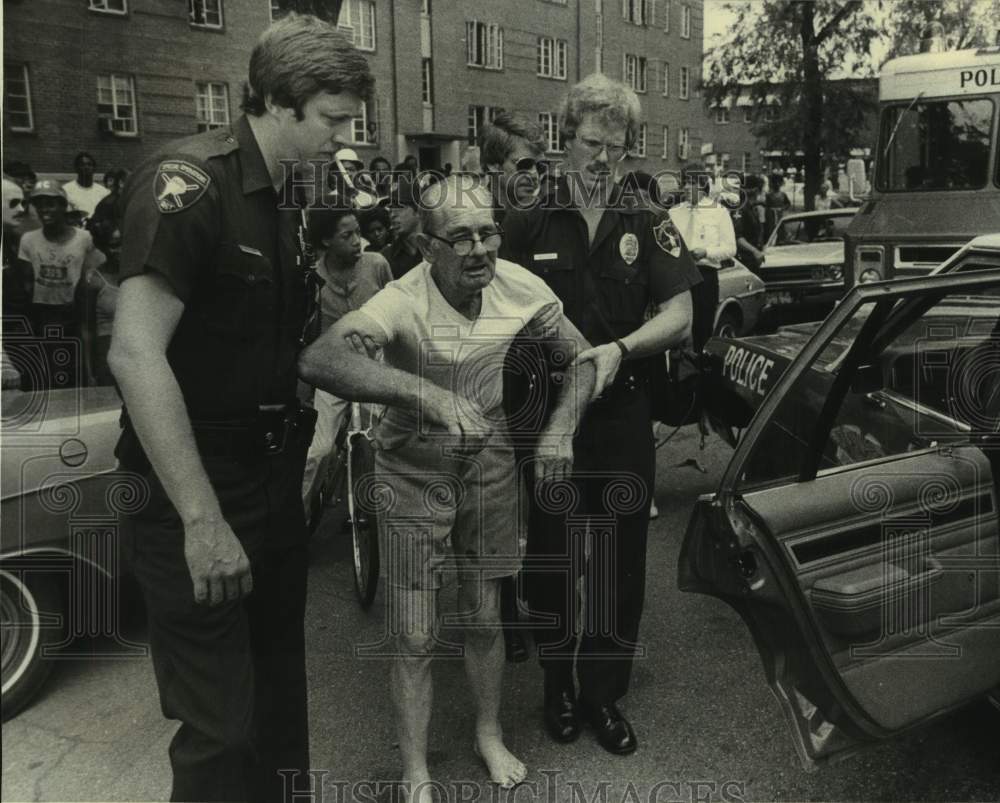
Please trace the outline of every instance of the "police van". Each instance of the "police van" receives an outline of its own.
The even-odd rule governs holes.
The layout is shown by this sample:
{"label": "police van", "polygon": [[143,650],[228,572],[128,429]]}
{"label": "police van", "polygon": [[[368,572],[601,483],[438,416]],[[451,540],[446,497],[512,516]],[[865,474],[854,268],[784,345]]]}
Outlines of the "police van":
{"label": "police van", "polygon": [[[845,289],[856,284],[926,274],[977,235],[1000,231],[1000,157],[998,153],[998,116],[1000,112],[1000,45],[987,48],[947,52],[927,52],[893,59],[885,64],[879,78],[880,124],[871,196],[860,208],[845,236]],[[935,50],[935,39],[928,39],[926,49]]]}

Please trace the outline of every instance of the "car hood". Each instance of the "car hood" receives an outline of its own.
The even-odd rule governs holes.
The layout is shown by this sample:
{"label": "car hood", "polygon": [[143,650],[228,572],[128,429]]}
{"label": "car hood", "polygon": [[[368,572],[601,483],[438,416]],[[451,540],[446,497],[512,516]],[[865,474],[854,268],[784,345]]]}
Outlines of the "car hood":
{"label": "car hood", "polygon": [[803,265],[830,264],[842,264],[844,260],[844,245],[842,241],[835,242],[823,242],[808,244],[777,246],[769,246],[765,248],[765,260],[762,269]]}

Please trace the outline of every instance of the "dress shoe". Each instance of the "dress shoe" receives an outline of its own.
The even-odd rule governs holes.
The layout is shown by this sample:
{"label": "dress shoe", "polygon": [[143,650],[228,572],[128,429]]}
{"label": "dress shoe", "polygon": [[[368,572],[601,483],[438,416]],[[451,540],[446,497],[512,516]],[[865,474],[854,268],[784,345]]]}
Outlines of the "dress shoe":
{"label": "dress shoe", "polygon": [[505,628],[504,631],[505,653],[506,661],[510,663],[520,663],[526,661],[529,656],[522,632],[518,630],[509,630]]}
{"label": "dress shoe", "polygon": [[544,704],[544,719],[546,728],[550,736],[556,741],[562,743],[568,743],[576,740],[580,734],[581,726],[578,708],[572,688],[564,688],[556,691],[546,692]]}
{"label": "dress shoe", "polygon": [[637,746],[637,740],[631,725],[613,703],[601,705],[593,705],[581,700],[580,707],[586,719],[596,732],[598,740],[602,747],[609,752],[618,755],[626,755],[634,752]]}

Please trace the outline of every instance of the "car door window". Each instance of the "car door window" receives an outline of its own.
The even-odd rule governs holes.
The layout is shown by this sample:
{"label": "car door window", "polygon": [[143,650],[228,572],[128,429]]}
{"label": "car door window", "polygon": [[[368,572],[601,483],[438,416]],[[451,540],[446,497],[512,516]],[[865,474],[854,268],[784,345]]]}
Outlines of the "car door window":
{"label": "car door window", "polygon": [[1000,288],[990,287],[972,294],[946,294],[928,306],[914,307],[914,320],[902,320],[883,332],[879,329],[891,314],[905,312],[906,299],[890,306],[868,302],[833,336],[781,402],[746,463],[740,479],[744,489],[792,481],[813,469],[821,474],[922,449],[966,442],[996,432],[1000,385]]}

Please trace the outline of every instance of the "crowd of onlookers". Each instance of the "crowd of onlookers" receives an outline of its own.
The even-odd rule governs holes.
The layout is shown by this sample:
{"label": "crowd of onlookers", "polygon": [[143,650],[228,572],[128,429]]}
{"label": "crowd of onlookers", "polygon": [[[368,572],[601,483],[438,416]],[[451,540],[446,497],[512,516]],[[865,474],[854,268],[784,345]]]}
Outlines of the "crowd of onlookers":
{"label": "crowd of onlookers", "polygon": [[28,164],[14,161],[3,164],[3,267],[4,387],[28,390],[112,383],[107,357],[118,290],[117,274],[121,237],[118,201],[127,173],[123,170],[107,170],[101,183],[95,179],[96,162],[90,154],[81,151],[74,161],[76,177],[65,184],[53,179],[39,179]]}

